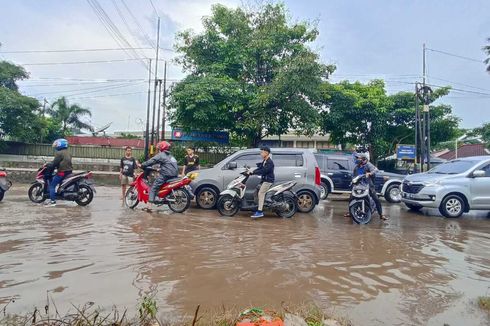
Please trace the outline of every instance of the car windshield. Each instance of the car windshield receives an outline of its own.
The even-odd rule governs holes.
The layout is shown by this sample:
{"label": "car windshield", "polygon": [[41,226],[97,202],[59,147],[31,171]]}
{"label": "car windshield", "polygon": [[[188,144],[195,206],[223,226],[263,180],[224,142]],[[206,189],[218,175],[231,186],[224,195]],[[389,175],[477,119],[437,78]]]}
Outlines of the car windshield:
{"label": "car windshield", "polygon": [[457,174],[462,173],[468,170],[478,162],[476,161],[459,160],[455,160],[453,161],[447,162],[439,165],[435,167],[428,171],[428,173],[433,174]]}

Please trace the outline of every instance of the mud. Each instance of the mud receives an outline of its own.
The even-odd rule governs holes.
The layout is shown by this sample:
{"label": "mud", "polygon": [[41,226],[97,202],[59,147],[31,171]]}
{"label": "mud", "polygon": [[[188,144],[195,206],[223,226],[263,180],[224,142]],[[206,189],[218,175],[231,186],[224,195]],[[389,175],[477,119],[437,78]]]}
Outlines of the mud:
{"label": "mud", "polygon": [[291,219],[282,219],[272,216],[253,222],[245,212],[233,218],[221,218],[216,211],[205,211],[193,208],[183,214],[174,214],[164,209],[151,214],[139,210],[131,211],[121,206],[119,189],[99,187],[94,202],[88,207],[83,208],[71,203],[63,203],[56,207],[46,208],[28,202],[25,186],[15,186],[0,204],[0,308],[13,297],[7,309],[10,313],[30,311],[34,306],[43,307],[48,296],[53,299],[59,311],[90,301],[108,309],[113,305],[134,309],[138,298],[149,292],[154,292],[162,314],[177,316],[193,313],[199,303],[203,310],[216,310],[223,306],[234,307],[262,306],[279,307],[282,303],[297,304],[312,301],[326,309],[348,317],[357,325],[488,325],[489,315],[479,310],[475,302],[479,296],[490,295],[490,220],[485,213],[470,213],[457,220],[408,212],[400,205],[382,204],[391,218],[387,223],[376,219],[369,225],[361,227],[343,217],[347,202],[337,197],[325,201],[310,214],[300,214]]}

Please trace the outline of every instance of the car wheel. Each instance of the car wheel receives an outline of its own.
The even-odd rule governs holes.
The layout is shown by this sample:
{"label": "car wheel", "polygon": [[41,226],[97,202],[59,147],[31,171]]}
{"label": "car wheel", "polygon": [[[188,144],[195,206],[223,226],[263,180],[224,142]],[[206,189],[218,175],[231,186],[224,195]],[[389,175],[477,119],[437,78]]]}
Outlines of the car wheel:
{"label": "car wheel", "polygon": [[196,194],[196,202],[198,207],[204,209],[212,209],[216,207],[216,204],[218,199],[218,195],[216,191],[212,188],[210,187],[201,187]]}
{"label": "car wheel", "polygon": [[330,192],[329,188],[327,184],[323,182],[321,182],[320,185],[320,199],[323,200],[327,199],[328,196]]}
{"label": "car wheel", "polygon": [[415,211],[420,211],[422,208],[422,206],[406,203],[405,202],[405,206],[410,210],[413,211],[417,212]]}
{"label": "car wheel", "polygon": [[388,187],[385,192],[384,196],[387,201],[391,203],[397,203],[401,202],[401,193],[400,184],[396,183],[389,186]]}
{"label": "car wheel", "polygon": [[298,211],[304,213],[308,213],[312,211],[314,209],[315,205],[315,195],[309,191],[302,191],[304,192],[300,192],[297,194],[298,200],[297,198],[298,207]]}
{"label": "car wheel", "polygon": [[465,202],[461,196],[459,195],[449,195],[443,200],[439,208],[440,213],[444,216],[448,218],[457,218],[459,217],[464,213],[465,209]]}

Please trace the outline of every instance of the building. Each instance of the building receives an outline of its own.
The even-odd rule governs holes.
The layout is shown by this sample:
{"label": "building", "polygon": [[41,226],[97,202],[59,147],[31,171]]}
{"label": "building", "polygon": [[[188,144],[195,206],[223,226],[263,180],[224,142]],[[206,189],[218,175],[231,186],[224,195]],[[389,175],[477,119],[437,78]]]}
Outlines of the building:
{"label": "building", "polygon": [[329,136],[316,134],[310,137],[302,135],[298,135],[294,133],[289,133],[284,135],[278,136],[269,136],[263,139],[262,143],[271,147],[286,147],[301,148],[324,149],[337,149],[339,146],[334,145],[329,142]]}
{"label": "building", "polygon": [[437,157],[442,159],[451,160],[457,158],[469,157],[474,156],[481,156],[490,155],[490,150],[486,148],[486,144],[463,144],[458,147],[457,150],[449,150],[438,153]]}

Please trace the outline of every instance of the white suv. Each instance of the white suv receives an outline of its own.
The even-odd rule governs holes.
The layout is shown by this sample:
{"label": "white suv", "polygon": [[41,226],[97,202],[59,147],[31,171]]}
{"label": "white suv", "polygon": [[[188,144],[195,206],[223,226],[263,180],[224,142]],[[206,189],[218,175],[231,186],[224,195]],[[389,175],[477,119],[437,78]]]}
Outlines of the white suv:
{"label": "white suv", "polygon": [[425,173],[416,174],[408,176],[404,179],[402,186],[402,200],[409,209],[414,210],[419,210],[424,207],[431,208],[438,208],[441,214],[446,217],[459,217],[464,213],[470,210],[490,210],[490,156],[479,156],[456,159],[437,166]]}

